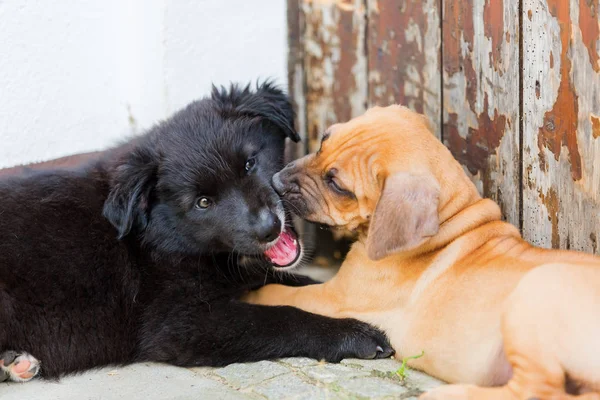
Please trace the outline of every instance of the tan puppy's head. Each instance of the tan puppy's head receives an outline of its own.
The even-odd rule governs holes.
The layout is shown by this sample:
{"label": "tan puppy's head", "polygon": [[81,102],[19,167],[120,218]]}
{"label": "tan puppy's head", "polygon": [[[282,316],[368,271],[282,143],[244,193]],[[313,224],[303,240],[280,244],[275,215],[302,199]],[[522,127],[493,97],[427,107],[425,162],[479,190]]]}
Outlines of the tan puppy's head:
{"label": "tan puppy's head", "polygon": [[456,162],[448,151],[430,131],[424,117],[402,106],[374,107],[363,115],[347,122],[333,125],[324,133],[320,150],[289,164],[272,179],[276,190],[298,215],[311,221],[367,233],[366,241],[369,257],[375,260],[381,259],[392,253],[414,249],[438,232],[439,224],[438,210],[440,198],[439,168],[455,168]]}

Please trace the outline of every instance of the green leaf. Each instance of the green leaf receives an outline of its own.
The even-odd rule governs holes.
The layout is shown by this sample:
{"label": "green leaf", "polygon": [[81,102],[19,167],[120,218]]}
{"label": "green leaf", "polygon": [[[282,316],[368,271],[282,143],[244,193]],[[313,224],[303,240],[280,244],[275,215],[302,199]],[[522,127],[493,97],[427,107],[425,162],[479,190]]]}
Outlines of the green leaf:
{"label": "green leaf", "polygon": [[396,374],[404,380],[407,376],[409,368],[410,369],[407,365],[408,360],[416,359],[420,358],[424,356],[424,350],[422,350],[421,354],[412,356],[406,357],[403,358],[401,366],[396,372]]}

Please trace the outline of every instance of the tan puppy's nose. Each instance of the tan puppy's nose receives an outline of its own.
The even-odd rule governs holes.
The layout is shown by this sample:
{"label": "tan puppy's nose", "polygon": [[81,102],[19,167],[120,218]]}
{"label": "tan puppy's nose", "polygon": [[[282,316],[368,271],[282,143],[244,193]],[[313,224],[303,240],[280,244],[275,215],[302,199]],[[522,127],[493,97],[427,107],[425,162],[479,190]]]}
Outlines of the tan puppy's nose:
{"label": "tan puppy's nose", "polygon": [[281,196],[285,195],[286,191],[286,188],[280,176],[281,172],[275,174],[272,179],[272,183],[274,188],[277,193]]}
{"label": "tan puppy's nose", "polygon": [[275,190],[280,196],[284,196],[286,194],[290,192],[299,192],[299,187],[297,182],[295,179],[291,179],[291,171],[294,166],[294,162],[288,164],[284,169],[274,175],[272,179],[272,183]]}

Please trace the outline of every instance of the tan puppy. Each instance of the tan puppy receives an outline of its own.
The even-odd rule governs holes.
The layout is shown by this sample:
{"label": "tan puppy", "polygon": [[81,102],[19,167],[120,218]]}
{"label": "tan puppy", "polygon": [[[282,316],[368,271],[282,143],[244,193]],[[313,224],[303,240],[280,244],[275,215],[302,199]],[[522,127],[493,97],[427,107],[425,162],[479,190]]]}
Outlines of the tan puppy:
{"label": "tan puppy", "polygon": [[[337,275],[327,283],[299,288],[269,285],[246,296],[248,302],[271,305],[289,305],[333,317],[354,317],[374,324],[386,331],[399,358],[425,353],[412,366],[449,382],[463,384],[446,386],[423,395],[426,399],[564,399],[566,383],[578,385],[580,391],[600,390],[600,258],[582,253],[534,248],[522,239],[517,228],[502,221],[499,206],[489,199],[482,199],[452,154],[430,132],[423,117],[399,105],[374,109],[348,122],[332,126],[325,135],[320,150],[289,165],[274,178],[275,187],[300,215],[310,220],[358,231],[359,237]],[[600,399],[600,395],[589,392],[585,399]],[[476,386],[504,386],[488,388]]]}

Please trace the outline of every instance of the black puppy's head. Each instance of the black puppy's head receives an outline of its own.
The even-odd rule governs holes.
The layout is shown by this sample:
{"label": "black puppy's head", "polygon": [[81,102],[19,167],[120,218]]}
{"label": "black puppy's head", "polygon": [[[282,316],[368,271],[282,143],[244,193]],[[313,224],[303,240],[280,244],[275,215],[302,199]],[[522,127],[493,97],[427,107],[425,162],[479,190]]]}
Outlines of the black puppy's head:
{"label": "black puppy's head", "polygon": [[111,191],[104,207],[104,214],[118,230],[120,239],[134,233],[146,243],[167,254],[175,253],[192,254],[230,252],[245,255],[263,255],[277,268],[295,267],[301,257],[301,246],[286,217],[281,201],[271,185],[272,176],[282,168],[285,137],[299,142],[299,137],[293,127],[293,112],[287,97],[270,83],[263,83],[253,92],[248,85],[244,88],[233,85],[228,89],[214,87],[211,97],[194,102],[168,120],[155,127],[146,135],[134,143],[112,170]]}

